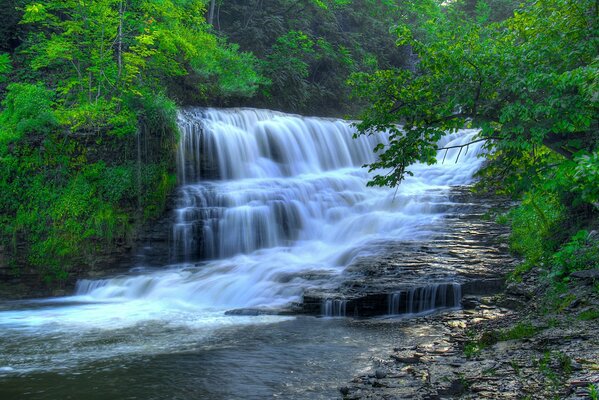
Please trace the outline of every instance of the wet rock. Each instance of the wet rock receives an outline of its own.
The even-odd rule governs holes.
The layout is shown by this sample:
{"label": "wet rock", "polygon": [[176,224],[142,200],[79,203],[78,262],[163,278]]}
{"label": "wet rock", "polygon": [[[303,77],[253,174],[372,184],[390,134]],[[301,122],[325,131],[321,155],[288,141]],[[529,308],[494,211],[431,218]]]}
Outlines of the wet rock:
{"label": "wet rock", "polygon": [[395,355],[391,355],[391,359],[392,357],[397,363],[410,364],[416,364],[421,362],[421,358],[415,356],[407,357]]}
{"label": "wet rock", "polygon": [[299,311],[292,308],[286,309],[247,308],[243,308],[241,309],[235,309],[226,311],[224,315],[237,316],[250,316],[273,315],[290,315],[297,314]]}
{"label": "wet rock", "polygon": [[[498,247],[507,232],[507,228],[480,218],[491,208],[499,207],[502,199],[474,197],[467,186],[451,189],[449,196],[454,208],[459,203],[460,213],[446,215],[444,224],[430,226],[431,234],[425,242],[417,240],[382,240],[368,243],[368,255],[349,253],[346,261],[349,265],[345,269],[343,275],[338,278],[338,286],[325,289],[312,289],[304,293],[304,314],[321,315],[321,305],[324,299],[345,299],[349,302],[346,315],[364,317],[384,315],[407,315],[438,309],[459,307],[472,308],[476,306],[475,296],[486,295],[500,291],[504,284],[504,276],[515,261],[505,248]],[[419,290],[432,296],[411,296]],[[456,293],[452,285],[460,284],[461,295]],[[411,311],[405,306],[408,301],[413,305]],[[461,302],[462,295],[470,297]],[[429,290],[436,285],[440,290]]]}

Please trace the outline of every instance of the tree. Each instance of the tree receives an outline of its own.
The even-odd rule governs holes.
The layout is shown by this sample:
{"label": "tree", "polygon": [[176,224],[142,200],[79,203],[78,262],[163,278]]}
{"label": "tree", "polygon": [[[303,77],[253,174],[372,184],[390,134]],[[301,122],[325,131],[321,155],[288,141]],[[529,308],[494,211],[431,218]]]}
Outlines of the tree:
{"label": "tree", "polygon": [[[22,23],[34,26],[25,50],[30,56],[31,67],[36,71],[50,72],[61,103],[66,106],[63,115],[63,121],[76,129],[80,128],[96,130],[113,125],[115,133],[126,134],[135,131],[135,116],[126,110],[123,103],[126,99],[164,91],[165,82],[190,75],[198,77],[195,89],[198,93],[210,92],[212,96],[251,95],[263,81],[254,68],[256,60],[246,53],[239,53],[236,47],[229,45],[211,33],[210,28],[204,19],[204,0],[145,0],[141,1],[119,0],[99,0],[91,2],[66,1],[31,2],[26,6]],[[231,83],[231,74],[235,74],[236,84]]]}
{"label": "tree", "polygon": [[18,35],[0,27],[0,96],[5,96],[0,105],[0,244],[7,252],[15,275],[32,266],[48,282],[66,280],[70,266],[96,263],[97,253],[112,252],[129,242],[144,221],[157,216],[164,210],[167,196],[176,183],[174,151],[178,135],[175,102],[191,97],[216,99],[252,95],[264,81],[257,71],[257,61],[251,54],[239,52],[237,47],[216,36],[205,20],[205,0],[48,0],[9,0],[10,4],[23,6],[6,13],[20,19]]}
{"label": "tree", "polygon": [[211,26],[213,24],[215,12],[215,6],[216,0],[211,0],[210,3],[209,14],[208,18],[208,22]]}
{"label": "tree", "polygon": [[591,152],[597,148],[599,127],[598,122],[599,62],[597,58],[598,19],[595,0],[540,0],[517,9],[513,16],[505,21],[490,23],[484,13],[470,19],[456,7],[440,5],[430,19],[424,21],[421,29],[415,29],[406,23],[397,27],[398,43],[411,48],[419,56],[415,70],[380,70],[370,74],[355,74],[351,81],[355,94],[368,100],[371,105],[363,114],[358,128],[362,134],[387,130],[390,134],[389,146],[378,146],[379,159],[370,166],[371,170],[382,168],[392,170],[388,175],[377,175],[371,183],[377,185],[398,185],[409,173],[408,166],[416,162],[434,163],[439,139],[447,133],[463,127],[481,128],[480,138],[487,139],[487,146],[495,151],[494,157],[508,160],[528,155],[534,164],[544,145],[567,159],[581,152]]}
{"label": "tree", "polygon": [[[262,61],[262,72],[273,84],[266,87],[246,105],[282,109],[287,111],[323,115],[342,115],[358,111],[362,105],[348,99],[349,91],[346,82],[351,73],[357,71],[372,71],[376,68],[385,68],[402,65],[407,59],[405,51],[398,51],[393,34],[389,32],[389,27],[396,22],[397,11],[406,3],[393,0],[311,0],[307,1],[289,0],[228,0],[221,3],[215,23],[216,28],[245,51],[250,51]],[[312,43],[309,50],[297,45],[299,40],[298,32],[303,37],[302,42]]]}

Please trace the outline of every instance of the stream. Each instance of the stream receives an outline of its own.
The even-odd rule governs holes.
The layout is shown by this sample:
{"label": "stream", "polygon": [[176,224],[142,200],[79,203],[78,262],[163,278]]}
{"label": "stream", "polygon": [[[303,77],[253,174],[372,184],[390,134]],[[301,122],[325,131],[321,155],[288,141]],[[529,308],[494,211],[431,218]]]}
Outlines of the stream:
{"label": "stream", "polygon": [[[449,199],[450,188],[471,183],[482,162],[480,141],[460,153],[457,148],[438,154],[444,161],[432,166],[413,165],[413,173],[398,190],[366,187],[370,174],[362,166],[374,160],[373,147],[388,140],[384,133],[352,139],[355,129],[349,121],[291,115],[266,110],[189,108],[179,111],[181,137],[177,155],[180,186],[173,218],[171,264],[158,269],[137,265],[128,274],[97,280],[81,280],[72,296],[50,299],[0,302],[0,395],[1,399],[191,398],[224,399],[244,398],[327,399],[338,395],[338,387],[358,372],[370,369],[374,354],[383,354],[391,348],[435,333],[406,323],[406,318],[383,317],[371,319],[344,318],[345,307],[333,312],[336,303],[322,303],[322,313],[328,317],[293,315],[306,291],[333,290],[348,279],[347,268],[358,260],[377,255],[375,242],[424,244],[443,229],[445,217],[459,205]],[[434,312],[437,306],[448,306],[438,295],[454,299],[449,306],[456,307],[459,283],[437,282],[423,277],[427,306],[410,306],[404,309]],[[453,146],[471,142],[477,131],[465,130],[446,136],[439,146]],[[390,299],[389,314],[399,313],[401,293]],[[226,313],[232,310],[260,310],[255,313]],[[414,291],[406,295],[415,304]]]}

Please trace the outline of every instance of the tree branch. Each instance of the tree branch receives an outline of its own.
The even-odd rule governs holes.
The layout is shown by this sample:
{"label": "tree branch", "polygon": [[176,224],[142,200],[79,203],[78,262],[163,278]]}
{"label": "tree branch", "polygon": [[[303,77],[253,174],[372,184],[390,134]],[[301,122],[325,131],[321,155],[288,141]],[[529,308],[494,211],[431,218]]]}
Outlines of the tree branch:
{"label": "tree branch", "polygon": [[499,140],[499,138],[495,137],[491,137],[489,138],[482,138],[474,140],[464,144],[458,145],[448,146],[437,148],[437,151],[443,150],[447,150],[455,148],[459,148],[461,149],[475,143],[483,141],[492,140]]}

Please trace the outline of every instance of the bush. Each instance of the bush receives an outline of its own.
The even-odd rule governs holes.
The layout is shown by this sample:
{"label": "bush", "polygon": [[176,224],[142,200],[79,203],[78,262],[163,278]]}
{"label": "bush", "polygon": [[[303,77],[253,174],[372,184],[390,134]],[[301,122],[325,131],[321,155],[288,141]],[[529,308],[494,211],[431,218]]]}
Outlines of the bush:
{"label": "bush", "polygon": [[52,105],[53,92],[46,89],[42,84],[13,83],[8,86],[6,98],[1,102],[4,109],[0,114],[0,152],[2,145],[20,138],[24,135],[33,133],[42,134],[53,131],[57,124]]}
{"label": "bush", "polygon": [[583,200],[591,203],[595,203],[599,202],[599,152],[597,151],[589,155],[582,155],[576,158],[575,160],[577,164],[575,168],[574,179],[575,184],[574,188],[580,192]]}
{"label": "bush", "polygon": [[529,323],[520,323],[507,330],[501,332],[499,335],[500,340],[518,340],[534,336],[538,332],[538,328],[536,328]]}
{"label": "bush", "polygon": [[575,271],[594,268],[599,268],[599,242],[592,239],[586,230],[580,230],[574,235],[570,241],[561,246],[559,250],[552,257],[551,263],[552,267],[550,277],[556,280],[569,280],[568,276]]}
{"label": "bush", "polygon": [[497,221],[502,222],[509,222],[512,230],[510,238],[510,249],[517,254],[522,256],[526,259],[515,274],[525,271],[536,265],[544,263],[546,259],[559,245],[559,238],[554,236],[554,231],[564,219],[565,209],[556,194],[539,190],[534,190],[525,194],[523,201],[518,207],[514,208]]}

